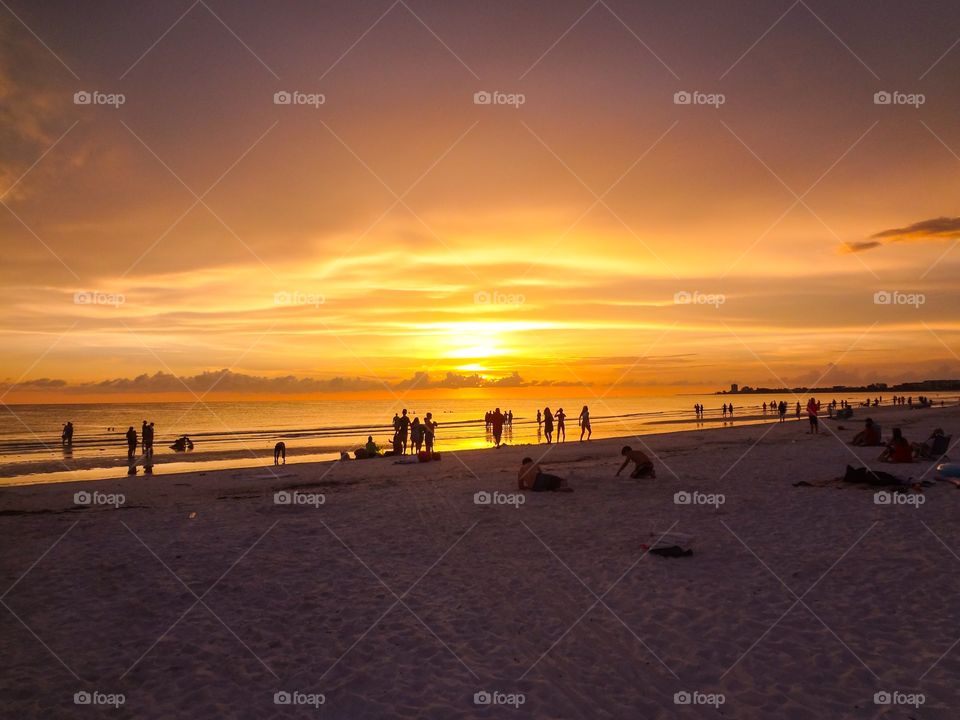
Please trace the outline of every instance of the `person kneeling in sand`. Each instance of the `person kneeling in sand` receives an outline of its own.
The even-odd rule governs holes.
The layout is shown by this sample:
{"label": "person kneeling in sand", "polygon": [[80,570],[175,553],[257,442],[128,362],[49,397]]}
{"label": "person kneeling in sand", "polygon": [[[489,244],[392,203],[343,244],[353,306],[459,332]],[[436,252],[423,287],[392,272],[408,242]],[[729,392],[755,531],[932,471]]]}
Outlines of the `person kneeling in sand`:
{"label": "person kneeling in sand", "polygon": [[568,487],[566,480],[557,476],[544,473],[539,464],[534,462],[531,458],[525,456],[518,474],[518,490],[530,490],[534,492],[553,491],[564,491],[569,492],[573,489]]}
{"label": "person kneeling in sand", "polygon": [[656,478],[655,471],[652,461],[642,452],[637,450],[633,450],[630,446],[624,446],[621,451],[621,455],[625,457],[623,464],[616,473],[618,477],[631,461],[635,462],[636,467],[629,477],[634,478]]}

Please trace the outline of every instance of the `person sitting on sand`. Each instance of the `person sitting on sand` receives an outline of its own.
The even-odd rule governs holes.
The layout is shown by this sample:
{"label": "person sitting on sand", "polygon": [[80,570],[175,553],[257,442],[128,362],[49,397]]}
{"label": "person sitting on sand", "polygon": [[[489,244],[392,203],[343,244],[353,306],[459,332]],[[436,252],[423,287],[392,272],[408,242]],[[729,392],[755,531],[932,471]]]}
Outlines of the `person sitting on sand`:
{"label": "person sitting on sand", "polygon": [[624,446],[621,451],[621,455],[626,458],[623,463],[616,473],[617,477],[623,471],[632,460],[636,466],[630,477],[633,478],[656,478],[655,471],[652,461],[642,452],[638,450],[634,450],[629,446]]}
{"label": "person sitting on sand", "polygon": [[926,442],[920,443],[913,443],[912,447],[914,454],[917,459],[938,459],[944,455],[949,448],[949,440],[942,428],[936,428]]}
{"label": "person sitting on sand", "polygon": [[855,446],[878,446],[882,444],[880,430],[870,417],[865,420],[865,426],[863,430],[855,435],[851,444]]}
{"label": "person sitting on sand", "polygon": [[879,461],[893,463],[908,463],[913,462],[913,450],[910,444],[903,436],[900,428],[894,428],[892,438],[890,442],[879,458]]}
{"label": "person sitting on sand", "polygon": [[539,464],[534,462],[530,457],[525,457],[518,472],[518,490],[529,490],[534,492],[553,491],[573,491],[567,485],[567,481],[559,476],[544,473]]}

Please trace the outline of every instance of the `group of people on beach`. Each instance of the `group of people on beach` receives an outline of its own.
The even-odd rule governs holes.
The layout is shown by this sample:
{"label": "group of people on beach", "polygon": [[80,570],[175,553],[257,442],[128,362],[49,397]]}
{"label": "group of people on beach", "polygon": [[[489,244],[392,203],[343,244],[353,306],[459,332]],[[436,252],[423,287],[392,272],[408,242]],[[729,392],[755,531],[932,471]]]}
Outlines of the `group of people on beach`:
{"label": "group of people on beach", "polygon": [[[542,413],[538,408],[537,414],[538,436],[541,428],[548,444],[553,444],[554,425],[556,422],[556,436],[557,442],[564,442],[566,438],[566,432],[565,425],[566,415],[561,406],[554,414],[549,407],[545,407]],[[584,405],[578,417],[578,425],[581,430],[580,441],[584,441],[584,434],[589,441],[593,433],[590,421],[590,414],[588,406]]]}
{"label": "group of people on beach", "polygon": [[431,412],[427,412],[422,422],[419,417],[410,417],[408,410],[404,408],[399,414],[395,413],[393,420],[393,436],[390,443],[391,449],[384,452],[370,435],[365,446],[354,451],[354,455],[359,459],[381,456],[406,455],[409,448],[411,454],[419,454],[423,452],[432,454],[434,450],[436,429],[438,425]]}

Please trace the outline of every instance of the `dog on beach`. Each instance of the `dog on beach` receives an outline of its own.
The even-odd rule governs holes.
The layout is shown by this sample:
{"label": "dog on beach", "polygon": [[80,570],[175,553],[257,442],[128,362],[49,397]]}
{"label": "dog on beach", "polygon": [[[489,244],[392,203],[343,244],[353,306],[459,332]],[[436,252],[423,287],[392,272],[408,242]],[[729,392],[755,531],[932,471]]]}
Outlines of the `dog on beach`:
{"label": "dog on beach", "polygon": [[276,443],[274,450],[274,465],[282,464],[280,462],[281,458],[285,466],[286,447],[284,442],[281,441]]}

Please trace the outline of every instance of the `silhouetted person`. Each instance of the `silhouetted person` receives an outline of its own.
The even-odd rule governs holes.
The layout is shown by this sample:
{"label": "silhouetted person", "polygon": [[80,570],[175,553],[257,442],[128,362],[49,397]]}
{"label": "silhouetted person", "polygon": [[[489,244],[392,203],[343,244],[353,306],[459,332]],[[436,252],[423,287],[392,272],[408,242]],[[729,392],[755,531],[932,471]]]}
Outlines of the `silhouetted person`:
{"label": "silhouetted person", "polygon": [[592,434],[592,429],[590,423],[590,419],[588,406],[584,405],[578,419],[581,429],[580,441],[583,441],[585,431],[587,434],[587,440],[589,440]]}
{"label": "silhouetted person", "polygon": [[565,418],[566,416],[561,406],[558,410],[555,416],[557,424],[557,442],[565,441]]}
{"label": "silhouetted person", "polygon": [[64,424],[61,439],[63,444],[72,444],[73,432],[74,431],[72,422],[68,420],[68,422]]}
{"label": "silhouetted person", "polygon": [[549,407],[545,407],[543,416],[544,430],[548,445],[552,443],[552,437],[554,429],[554,417]]}
{"label": "silhouetted person", "polygon": [[128,460],[132,461],[135,457],[138,443],[138,436],[136,431],[133,426],[130,426],[125,436],[128,444]]}
{"label": "silhouetted person", "polygon": [[428,412],[425,416],[424,425],[424,429],[425,447],[426,451],[432,453],[434,448],[435,437],[435,433],[438,423],[433,420],[432,412]]}
{"label": "silhouetted person", "polygon": [[651,478],[656,478],[655,471],[652,461],[642,452],[638,450],[634,450],[629,446],[624,446],[621,451],[621,455],[626,458],[623,463],[616,473],[617,477],[624,470],[631,461],[635,463],[635,468],[629,477],[638,479],[648,477]]}
{"label": "silhouetted person", "polygon": [[503,429],[506,417],[501,412],[500,408],[498,406],[492,414],[491,422],[493,438],[496,447],[500,447]]}
{"label": "silhouetted person", "polygon": [[142,439],[145,456],[149,458],[153,456],[154,450],[154,423],[150,422],[144,429]]}
{"label": "silhouetted person", "polygon": [[400,417],[395,420],[396,435],[396,439],[400,446],[400,454],[405,454],[408,443],[408,436],[411,420],[408,414],[408,410],[404,408]]}

